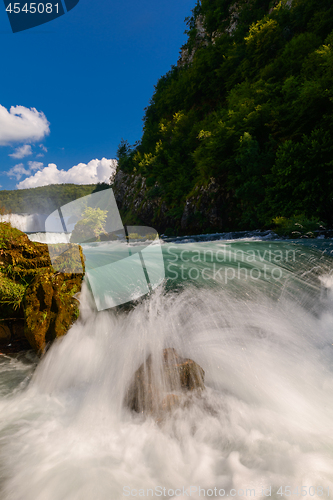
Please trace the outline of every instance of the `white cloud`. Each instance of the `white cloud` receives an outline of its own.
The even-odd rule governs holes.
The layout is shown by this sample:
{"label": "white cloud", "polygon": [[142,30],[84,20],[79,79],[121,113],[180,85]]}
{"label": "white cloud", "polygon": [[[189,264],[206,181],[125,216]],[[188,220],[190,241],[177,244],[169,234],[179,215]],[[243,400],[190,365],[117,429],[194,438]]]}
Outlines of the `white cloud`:
{"label": "white cloud", "polygon": [[29,169],[31,173],[31,171],[40,170],[43,166],[44,164],[42,162],[34,161],[28,161]]}
{"label": "white cloud", "polygon": [[39,112],[34,108],[27,108],[23,106],[12,106],[9,111],[4,106],[0,105],[0,145],[7,145],[13,142],[24,142],[28,141],[32,142],[40,140],[50,133],[49,124],[43,112]]}
{"label": "white cloud", "polygon": [[8,155],[11,157],[18,159],[20,159],[24,157],[32,154],[32,150],[30,145],[24,145],[17,148],[14,153]]}
{"label": "white cloud", "polygon": [[26,170],[23,163],[19,163],[10,169],[7,173],[8,176],[11,177],[16,177],[17,181],[18,180],[24,175],[28,175],[31,173],[30,170]]}
{"label": "white cloud", "polygon": [[88,164],[80,163],[74,166],[67,171],[58,169],[57,165],[53,163],[48,164],[48,166],[38,171],[33,175],[22,181],[16,186],[19,189],[23,189],[30,188],[52,184],[72,183],[77,184],[95,184],[99,182],[109,182],[110,177],[114,172],[117,165],[117,160],[102,158],[101,160],[95,159],[90,161]]}
{"label": "white cloud", "polygon": [[44,157],[44,153],[48,152],[48,149],[42,144],[41,144],[38,146],[42,149],[43,153],[40,153],[35,156],[37,157]]}
{"label": "white cloud", "polygon": [[43,167],[43,163],[35,161],[29,161],[28,164],[28,168],[25,168],[23,163],[20,163],[11,168],[8,172],[6,172],[9,177],[15,177],[18,181],[24,175],[26,176],[31,174],[34,171],[39,170]]}

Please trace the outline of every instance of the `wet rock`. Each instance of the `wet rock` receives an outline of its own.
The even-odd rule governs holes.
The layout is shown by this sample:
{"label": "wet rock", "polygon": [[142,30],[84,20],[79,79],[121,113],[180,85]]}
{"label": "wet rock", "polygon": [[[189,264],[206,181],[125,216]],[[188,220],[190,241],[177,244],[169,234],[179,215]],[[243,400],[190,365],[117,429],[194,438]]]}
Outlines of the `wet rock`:
{"label": "wet rock", "polygon": [[152,414],[158,415],[164,412],[170,411],[181,404],[187,394],[196,391],[200,391],[204,389],[204,370],[194,361],[190,359],[180,357],[174,348],[164,349],[160,359],[154,359],[151,354],[135,373],[127,391],[124,403],[126,407],[139,413]]}
{"label": "wet rock", "polygon": [[[47,343],[66,333],[69,328],[78,316],[78,301],[72,298],[74,294],[80,291],[84,267],[83,257],[81,247],[69,244],[47,245],[30,241],[26,234],[13,227],[8,223],[0,223],[0,315],[1,325],[5,325],[11,334],[10,343],[20,347],[27,344],[23,342],[25,336],[29,342],[30,346],[38,352],[42,352]],[[52,267],[49,251],[53,252],[52,259]],[[71,274],[75,268],[79,273]]]}
{"label": "wet rock", "polygon": [[66,334],[68,330],[78,317],[79,313],[79,302],[72,296],[80,291],[82,278],[81,274],[54,273],[53,270],[43,270],[36,276],[31,284],[26,291],[24,302],[25,330],[25,334],[31,346],[38,352],[43,352],[48,343]]}
{"label": "wet rock", "polygon": [[182,401],[182,398],[178,395],[172,393],[165,396],[161,403],[161,409],[163,413],[172,411],[175,408],[181,405]]}
{"label": "wet rock", "polygon": [[46,265],[50,265],[50,259],[48,258],[47,249],[45,254],[43,247],[39,247],[28,239],[27,235],[16,229],[11,227],[10,223],[0,223],[0,319],[3,320],[11,318],[22,318],[23,314],[22,301],[27,287],[37,269]]}

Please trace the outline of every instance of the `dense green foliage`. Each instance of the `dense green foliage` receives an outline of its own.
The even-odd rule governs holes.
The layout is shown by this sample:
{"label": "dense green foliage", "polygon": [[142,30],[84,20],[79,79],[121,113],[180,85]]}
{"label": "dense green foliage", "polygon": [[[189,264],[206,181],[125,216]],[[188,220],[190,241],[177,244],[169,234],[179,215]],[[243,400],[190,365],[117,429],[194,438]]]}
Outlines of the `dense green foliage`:
{"label": "dense green foliage", "polygon": [[[133,147],[123,141],[118,150],[119,168],[126,172],[139,172],[147,179],[147,186],[152,188],[151,197],[161,197],[179,217],[181,207],[197,186],[206,186],[213,177],[228,194],[229,211],[232,215],[232,229],[248,229],[270,225],[274,217],[292,217],[302,215],[310,219],[315,216],[326,224],[333,225],[333,0],[298,0],[277,2],[259,0],[200,0],[193,11],[193,16],[188,19],[188,41],[185,47],[194,56],[192,61],[173,68],[158,81],[151,101],[145,112],[143,138]],[[205,28],[205,37],[198,35],[198,21],[202,20]]]}
{"label": "dense green foliage", "polygon": [[48,214],[59,207],[76,199],[90,194],[97,191],[110,187],[108,184],[101,183],[96,185],[81,185],[71,184],[51,185],[29,189],[13,190],[0,190],[0,207],[2,213],[33,213]]}

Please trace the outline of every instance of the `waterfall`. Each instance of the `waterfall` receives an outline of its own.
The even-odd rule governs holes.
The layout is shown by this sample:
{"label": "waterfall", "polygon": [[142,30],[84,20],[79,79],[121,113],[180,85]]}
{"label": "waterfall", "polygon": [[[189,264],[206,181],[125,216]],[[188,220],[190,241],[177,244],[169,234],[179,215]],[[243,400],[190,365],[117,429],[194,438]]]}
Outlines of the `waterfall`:
{"label": "waterfall", "polygon": [[22,231],[28,233],[29,240],[44,243],[51,244],[58,243],[68,243],[71,234],[63,233],[45,233],[45,221],[48,215],[38,214],[8,214],[0,216],[0,222],[10,222],[12,226]]}

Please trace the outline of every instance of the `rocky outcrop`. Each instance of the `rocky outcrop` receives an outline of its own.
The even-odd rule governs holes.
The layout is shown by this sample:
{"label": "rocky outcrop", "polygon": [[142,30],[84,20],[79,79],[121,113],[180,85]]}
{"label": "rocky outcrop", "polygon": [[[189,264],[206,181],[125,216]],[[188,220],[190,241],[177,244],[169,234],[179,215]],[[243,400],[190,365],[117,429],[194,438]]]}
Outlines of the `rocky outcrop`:
{"label": "rocky outcrop", "polygon": [[127,174],[118,169],[112,186],[118,208],[121,212],[123,223],[128,225],[137,224],[152,226],[162,233],[166,227],[174,226],[174,220],[168,214],[168,207],[159,194],[159,187],[157,183],[152,187],[147,187],[146,183],[146,179],[139,174]]}
{"label": "rocky outcrop", "polygon": [[0,319],[16,318],[23,317],[23,310],[22,306],[24,294],[27,287],[38,270],[51,265],[47,249],[47,245],[41,245],[31,242],[26,234],[11,226],[9,223],[0,223]]}
{"label": "rocky outcrop", "polygon": [[207,225],[213,230],[220,231],[225,230],[229,223],[228,216],[228,206],[227,201],[230,195],[216,182],[215,178],[211,178],[207,186],[198,186],[194,189],[194,193],[186,200],[182,217],[180,222],[181,230],[185,232],[201,232]]}
{"label": "rocky outcrop", "polygon": [[161,195],[162,191],[158,185],[147,188],[145,178],[140,175],[125,173],[118,169],[114,181],[113,188],[118,207],[121,213],[124,224],[142,224],[154,227],[161,233],[180,234],[193,234],[203,232],[209,227],[212,232],[227,231],[231,221],[228,211],[230,207],[229,193],[212,177],[206,186],[197,186],[181,207],[177,208],[181,210],[181,216],[175,217],[173,207],[168,207]]}
{"label": "rocky outcrop", "polygon": [[[48,343],[58,337],[65,334],[78,315],[78,303],[72,296],[81,289],[83,273],[71,274],[75,267],[81,271],[84,264],[81,249],[76,245],[55,245],[51,247],[45,244],[31,242],[25,233],[11,227],[9,223],[0,223],[0,324],[2,328],[2,343],[8,340],[13,345],[24,346],[24,336],[28,341],[30,346],[38,352],[42,352]],[[49,253],[50,247],[57,257],[52,267]]]}
{"label": "rocky outcrop", "polygon": [[195,42],[191,48],[187,43],[181,48],[180,57],[177,62],[177,67],[182,67],[193,62],[194,55],[197,49],[202,46],[208,46],[209,42],[207,39],[207,34],[205,30],[204,23],[204,19],[202,15],[198,15],[195,21],[195,28],[196,32],[195,37]]}
{"label": "rocky outcrop", "polygon": [[[210,43],[215,44],[216,40],[222,35],[222,32],[216,31],[210,34],[205,30],[205,19],[203,15],[199,14],[194,21],[195,31],[194,40],[192,36],[192,43],[187,42],[181,49],[179,58],[177,62],[177,67],[183,67],[192,63],[196,52],[201,47],[206,47],[210,45]],[[223,31],[231,35],[237,27],[239,20],[239,4],[236,2],[229,7],[229,15],[225,22],[225,28]],[[286,4],[291,3],[292,0],[288,0]]]}
{"label": "rocky outcrop", "polygon": [[135,373],[127,391],[124,403],[126,407],[136,412],[146,414],[150,414],[158,417],[164,412],[169,411],[184,402],[189,393],[200,391],[204,389],[204,371],[197,363],[190,359],[180,357],[174,348],[163,349],[161,359],[153,359],[151,354]]}
{"label": "rocky outcrop", "polygon": [[78,301],[72,296],[79,292],[81,287],[82,275],[75,274],[55,273],[50,269],[46,269],[37,274],[29,287],[27,288],[24,299],[25,334],[28,341],[32,348],[38,352],[43,352],[46,346],[55,339],[64,335],[79,316]]}

